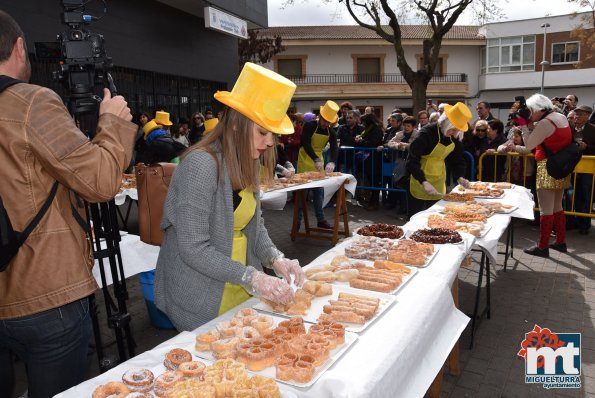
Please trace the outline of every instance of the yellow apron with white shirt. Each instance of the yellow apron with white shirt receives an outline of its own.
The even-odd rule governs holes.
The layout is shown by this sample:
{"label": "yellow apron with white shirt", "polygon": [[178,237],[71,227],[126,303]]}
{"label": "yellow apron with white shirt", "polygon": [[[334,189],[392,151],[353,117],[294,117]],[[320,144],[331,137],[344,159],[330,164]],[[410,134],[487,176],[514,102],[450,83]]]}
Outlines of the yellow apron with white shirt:
{"label": "yellow apron with white shirt", "polygon": [[[314,160],[308,155],[303,147],[301,146],[298,154],[298,158],[297,169],[298,173],[305,172],[313,171],[317,171],[316,169]],[[311,146],[314,151],[319,159],[323,162],[323,157],[322,152],[324,148],[327,144],[329,140],[329,135],[317,134],[318,126],[312,136],[311,141]]]}
{"label": "yellow apron with white shirt", "polygon": [[[421,169],[423,170],[426,179],[440,194],[446,194],[446,185],[445,158],[454,150],[455,145],[451,137],[451,144],[446,146],[440,142],[440,132],[438,128],[438,143],[430,154],[421,157]],[[422,200],[438,200],[442,198],[442,195],[428,195],[425,191],[422,184],[413,176],[410,180],[410,191],[413,197]]]}
{"label": "yellow apron with white shirt", "polygon": [[[243,230],[254,216],[256,209],[256,201],[254,193],[247,190],[243,190],[238,193],[242,200],[234,212],[234,217],[232,254],[231,259],[246,265],[247,249],[247,237],[244,235]],[[220,315],[242,303],[251,297],[249,293],[239,284],[226,283],[224,289],[218,314]]]}

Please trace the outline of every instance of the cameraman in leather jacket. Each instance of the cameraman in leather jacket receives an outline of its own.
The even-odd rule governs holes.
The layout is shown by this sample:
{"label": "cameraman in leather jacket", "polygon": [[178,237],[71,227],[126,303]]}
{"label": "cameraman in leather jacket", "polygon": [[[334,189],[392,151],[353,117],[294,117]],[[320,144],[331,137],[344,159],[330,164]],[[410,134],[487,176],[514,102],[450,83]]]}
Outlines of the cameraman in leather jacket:
{"label": "cameraman in leather jacket", "polygon": [[11,352],[20,357],[27,371],[28,396],[32,398],[51,397],[85,380],[88,344],[92,329],[88,298],[98,288],[92,273],[93,261],[91,243],[74,216],[75,211],[86,220],[85,209],[77,195],[90,202],[105,202],[115,197],[121,183],[121,174],[130,162],[137,126],[131,122],[132,116],[125,100],[122,96],[111,97],[109,90],[105,89],[95,136],[91,141],[80,131],[58,95],[49,89],[27,83],[31,72],[24,34],[12,17],[0,10],[0,75],[21,80],[0,93],[0,153],[4,154],[0,174],[0,194],[15,230],[22,231],[44,202],[55,180],[59,183],[57,193],[47,212],[0,277],[0,397],[11,396],[13,388]]}

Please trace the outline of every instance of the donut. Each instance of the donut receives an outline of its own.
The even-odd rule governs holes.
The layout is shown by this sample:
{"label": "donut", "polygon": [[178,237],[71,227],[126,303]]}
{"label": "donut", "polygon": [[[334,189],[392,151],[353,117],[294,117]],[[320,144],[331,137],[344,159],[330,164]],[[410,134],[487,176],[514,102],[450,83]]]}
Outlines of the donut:
{"label": "donut", "polygon": [[147,393],[139,392],[131,392],[124,397],[127,398],[153,398],[154,396],[148,392]]}
{"label": "donut", "polygon": [[173,349],[168,352],[165,359],[163,363],[166,368],[171,371],[176,371],[181,363],[186,362],[192,361],[192,354],[185,350],[177,348],[178,349]]}
{"label": "donut", "polygon": [[211,345],[212,349],[214,353],[219,352],[232,350],[236,350],[235,349],[239,341],[240,340],[236,337],[232,337],[230,338],[222,339],[214,341]]}
{"label": "donut", "polygon": [[299,383],[305,383],[309,381],[313,378],[314,372],[314,367],[313,362],[311,363],[301,359],[296,361],[294,365],[293,372],[293,380]]}
{"label": "donut", "polygon": [[254,317],[251,322],[251,326],[255,328],[261,335],[265,335],[271,328],[273,324],[273,320],[271,317],[264,315]]}
{"label": "donut", "polygon": [[216,328],[222,338],[226,338],[235,336],[236,332],[236,330],[239,325],[236,324],[232,326],[230,321],[224,321],[217,324]]}
{"label": "donut", "polygon": [[292,380],[294,371],[294,364],[297,359],[290,359],[282,357],[275,363],[276,377],[278,380],[288,381]]}
{"label": "donut", "polygon": [[189,362],[185,362],[179,365],[178,370],[182,373],[184,377],[189,378],[201,378],[207,365],[199,361],[191,361]]}
{"label": "donut", "polygon": [[427,229],[420,229],[414,232],[410,237],[413,241],[426,243],[437,244],[457,243],[462,241],[461,235],[456,231],[451,230],[443,228],[429,228]]}
{"label": "donut", "polygon": [[244,326],[246,327],[238,328],[236,331],[236,336],[241,340],[250,340],[255,338],[260,337],[260,333],[253,327],[249,326]]}
{"label": "donut", "polygon": [[248,360],[246,364],[247,368],[252,371],[259,371],[271,366],[274,361],[274,353],[269,350],[265,350],[260,347],[251,347],[248,351],[247,356]]}
{"label": "donut", "polygon": [[128,388],[124,383],[120,382],[110,382],[104,385],[101,385],[95,389],[92,395],[92,398],[125,398],[130,392]]}
{"label": "donut", "polygon": [[236,315],[237,316],[243,317],[250,316],[257,316],[259,315],[257,311],[251,308],[242,308],[244,309],[240,309]]}
{"label": "donut", "polygon": [[178,371],[168,371],[158,376],[155,380],[153,392],[159,397],[164,397],[173,386],[178,382],[183,380],[183,374]]}
{"label": "donut", "polygon": [[146,369],[130,369],[124,373],[122,377],[122,381],[128,388],[132,392],[146,392],[150,391],[153,387],[154,378],[154,374],[150,370]]}

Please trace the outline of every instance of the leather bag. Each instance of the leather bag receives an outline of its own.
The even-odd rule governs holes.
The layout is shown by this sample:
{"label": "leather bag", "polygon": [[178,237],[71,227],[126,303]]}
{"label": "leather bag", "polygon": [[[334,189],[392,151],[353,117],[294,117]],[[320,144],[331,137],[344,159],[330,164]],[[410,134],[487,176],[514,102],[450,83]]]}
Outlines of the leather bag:
{"label": "leather bag", "polygon": [[142,163],[136,164],[136,174],[138,197],[138,221],[141,241],[153,245],[160,246],[163,238],[163,232],[160,228],[161,219],[162,220],[164,205],[171,179],[177,164],[167,163],[157,163],[148,166]]}
{"label": "leather bag", "polygon": [[582,154],[577,144],[573,141],[568,145],[555,152],[551,151],[544,143],[541,144],[547,156],[546,167],[548,174],[555,179],[563,179],[572,173],[577,165],[581,160]]}

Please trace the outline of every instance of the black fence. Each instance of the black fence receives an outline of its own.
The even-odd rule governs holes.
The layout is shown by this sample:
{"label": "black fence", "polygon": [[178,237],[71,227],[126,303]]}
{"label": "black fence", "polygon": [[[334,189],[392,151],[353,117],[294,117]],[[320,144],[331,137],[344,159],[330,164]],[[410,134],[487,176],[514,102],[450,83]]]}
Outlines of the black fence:
{"label": "black fence", "polygon": [[[286,77],[298,85],[317,84],[336,84],[367,83],[394,83],[405,84],[407,83],[403,75],[399,74],[310,74],[298,76],[288,76]],[[462,83],[467,82],[467,74],[461,73],[455,73],[451,74],[447,74],[435,75],[430,82],[439,83]]]}

